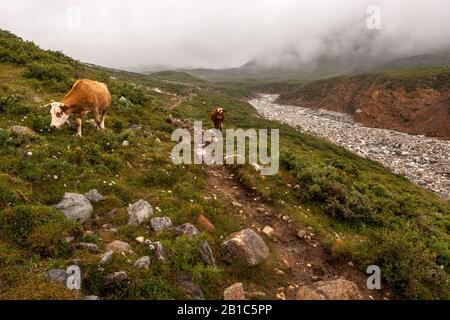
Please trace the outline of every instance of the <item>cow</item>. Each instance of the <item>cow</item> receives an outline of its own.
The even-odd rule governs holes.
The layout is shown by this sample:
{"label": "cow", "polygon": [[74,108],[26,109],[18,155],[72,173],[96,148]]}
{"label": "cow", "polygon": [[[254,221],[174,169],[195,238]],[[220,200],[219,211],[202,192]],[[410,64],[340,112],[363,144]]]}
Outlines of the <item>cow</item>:
{"label": "cow", "polygon": [[225,114],[228,112],[224,108],[218,107],[214,109],[211,114],[211,119],[214,124],[215,129],[222,131],[223,129],[223,123],[225,119]]}
{"label": "cow", "polygon": [[91,80],[83,79],[75,82],[75,83],[69,93],[59,102],[52,102],[43,107],[51,106],[50,112],[52,117],[50,125],[51,129],[60,129],[67,121],[71,114],[75,114],[77,127],[76,136],[81,137],[82,116],[84,116],[89,112],[93,112],[97,129],[105,130],[105,120],[106,114],[111,104],[111,96],[106,84]]}

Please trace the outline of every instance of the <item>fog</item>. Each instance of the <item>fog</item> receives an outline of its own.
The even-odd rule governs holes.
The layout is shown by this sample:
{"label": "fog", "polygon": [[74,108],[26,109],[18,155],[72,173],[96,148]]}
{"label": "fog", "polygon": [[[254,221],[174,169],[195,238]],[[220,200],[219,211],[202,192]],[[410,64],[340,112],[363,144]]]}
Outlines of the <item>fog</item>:
{"label": "fog", "polygon": [[[0,0],[0,28],[8,30],[47,49],[59,50],[79,60],[116,68],[160,65],[167,66],[220,68],[238,66],[255,58],[268,64],[289,63],[292,59],[304,62],[312,62],[323,53],[347,56],[359,51],[373,59],[383,56],[399,56],[450,48],[450,1],[446,0],[333,0],[146,0],[73,0],[69,1],[39,0]],[[370,5],[378,5],[380,12],[379,28],[368,29],[367,20],[375,17],[366,11]]]}

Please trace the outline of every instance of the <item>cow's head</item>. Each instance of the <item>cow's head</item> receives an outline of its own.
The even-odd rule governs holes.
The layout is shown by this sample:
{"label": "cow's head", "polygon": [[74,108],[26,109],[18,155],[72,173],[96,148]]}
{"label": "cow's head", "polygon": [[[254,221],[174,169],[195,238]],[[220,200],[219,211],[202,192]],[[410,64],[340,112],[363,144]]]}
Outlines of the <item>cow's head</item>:
{"label": "cow's head", "polygon": [[227,112],[228,111],[223,108],[217,108],[216,111],[216,116],[218,120],[223,120],[225,115]]}
{"label": "cow's head", "polygon": [[67,106],[62,103],[58,102],[53,102],[48,105],[51,107],[50,111],[52,118],[50,127],[53,129],[60,129],[65,123],[68,120],[69,116],[66,112],[67,110]]}

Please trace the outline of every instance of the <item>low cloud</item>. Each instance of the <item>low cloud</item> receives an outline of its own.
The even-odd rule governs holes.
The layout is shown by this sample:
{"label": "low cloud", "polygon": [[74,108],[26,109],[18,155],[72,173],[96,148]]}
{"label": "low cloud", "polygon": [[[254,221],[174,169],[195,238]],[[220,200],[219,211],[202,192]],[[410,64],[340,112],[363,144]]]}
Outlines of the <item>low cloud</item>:
{"label": "low cloud", "polygon": [[[376,1],[356,0],[336,1],[328,0],[281,0],[244,0],[240,1],[218,0],[155,0],[151,1],[133,0],[77,0],[67,1],[39,0],[0,0],[0,28],[6,29],[47,49],[59,50],[79,60],[114,67],[165,65],[184,67],[204,67],[217,68],[237,66],[255,58],[268,64],[287,63],[292,61],[311,62],[325,53],[344,56],[359,52],[375,60],[380,56],[392,56],[409,55],[450,48],[450,3],[446,0],[380,0]],[[371,5],[377,5],[381,10],[381,30],[368,30],[366,20],[370,17],[366,9]]]}

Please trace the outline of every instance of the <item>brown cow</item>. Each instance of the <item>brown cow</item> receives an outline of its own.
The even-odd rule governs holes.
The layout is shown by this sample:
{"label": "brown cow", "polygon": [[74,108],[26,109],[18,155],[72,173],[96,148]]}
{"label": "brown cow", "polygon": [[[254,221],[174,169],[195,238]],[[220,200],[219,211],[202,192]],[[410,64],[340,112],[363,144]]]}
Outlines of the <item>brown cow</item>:
{"label": "brown cow", "polygon": [[221,130],[222,132],[223,127],[223,123],[225,119],[225,114],[228,112],[224,108],[218,107],[214,109],[211,114],[211,120],[213,121],[215,129]]}
{"label": "brown cow", "polygon": [[111,96],[106,84],[95,81],[85,79],[76,81],[69,93],[64,98],[61,102],[53,102],[46,106],[51,106],[50,112],[52,116],[51,127],[53,129],[60,129],[68,119],[71,114],[74,113],[76,117],[77,129],[77,136],[82,137],[81,128],[82,122],[81,118],[89,112],[94,112],[95,120],[98,128],[105,130],[105,125],[104,123],[106,114],[111,104]]}

